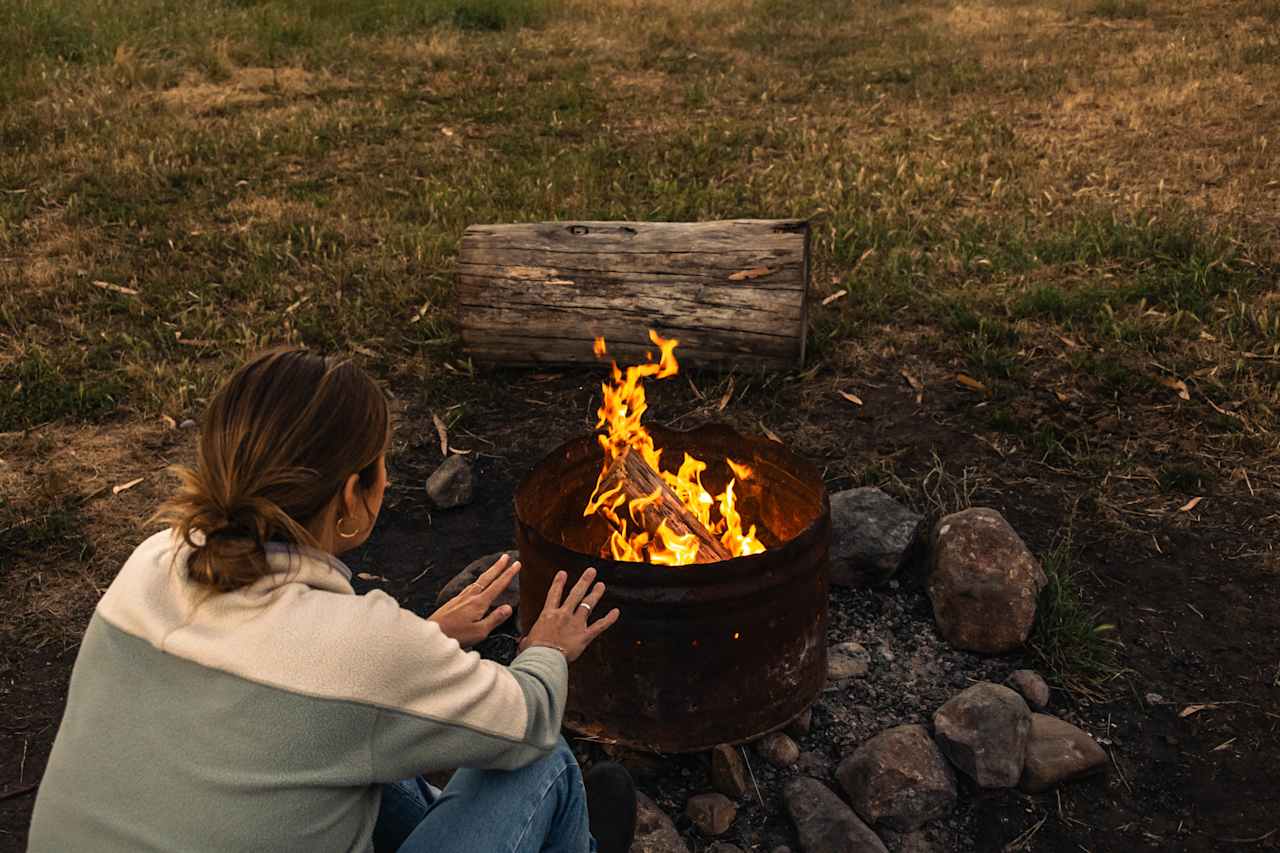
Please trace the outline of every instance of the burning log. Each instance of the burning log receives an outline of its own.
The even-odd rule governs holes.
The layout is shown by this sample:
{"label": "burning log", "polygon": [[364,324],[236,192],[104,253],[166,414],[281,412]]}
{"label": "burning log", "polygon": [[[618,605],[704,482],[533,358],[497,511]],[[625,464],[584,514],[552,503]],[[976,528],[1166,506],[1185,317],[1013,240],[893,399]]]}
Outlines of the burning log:
{"label": "burning log", "polygon": [[513,364],[590,362],[593,338],[607,337],[615,355],[627,361],[642,358],[649,345],[646,328],[681,339],[682,357],[690,363],[790,369],[803,364],[807,321],[809,225],[801,220],[737,220],[693,223],[598,222],[473,225],[463,234],[458,259],[458,312],[463,343],[476,361]]}
{"label": "burning log", "polygon": [[599,485],[599,494],[611,493],[619,489],[625,500],[618,509],[619,515],[625,515],[631,506],[632,519],[638,526],[653,533],[665,522],[667,529],[679,537],[695,535],[698,547],[695,563],[717,562],[730,559],[732,554],[683,504],[679,498],[658,473],[637,453],[628,451],[616,458],[604,474]]}

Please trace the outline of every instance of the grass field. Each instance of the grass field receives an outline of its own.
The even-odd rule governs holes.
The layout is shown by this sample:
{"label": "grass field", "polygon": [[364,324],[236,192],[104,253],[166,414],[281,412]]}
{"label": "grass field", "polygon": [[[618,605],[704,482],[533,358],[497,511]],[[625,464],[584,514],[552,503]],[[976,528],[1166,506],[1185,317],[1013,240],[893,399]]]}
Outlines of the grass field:
{"label": "grass field", "polygon": [[[926,353],[939,373],[963,373],[986,398],[982,426],[1056,464],[1124,472],[1124,460],[1093,441],[1112,410],[1194,425],[1196,459],[1141,473],[1172,494],[1235,474],[1246,459],[1256,480],[1275,476],[1280,337],[1280,138],[1280,1],[1063,0],[983,2],[787,0],[420,0],[227,0],[194,6],[163,0],[17,0],[0,7],[0,464],[0,549],[45,558],[84,547],[82,500],[99,487],[97,461],[132,443],[136,425],[179,422],[197,413],[216,381],[247,352],[279,340],[350,352],[394,385],[467,373],[449,314],[454,250],[467,223],[565,218],[691,219],[802,216],[815,221],[815,298],[847,292],[813,314],[818,369],[836,373],[876,352]],[[1078,424],[1043,416],[1046,395],[1086,403]]]}

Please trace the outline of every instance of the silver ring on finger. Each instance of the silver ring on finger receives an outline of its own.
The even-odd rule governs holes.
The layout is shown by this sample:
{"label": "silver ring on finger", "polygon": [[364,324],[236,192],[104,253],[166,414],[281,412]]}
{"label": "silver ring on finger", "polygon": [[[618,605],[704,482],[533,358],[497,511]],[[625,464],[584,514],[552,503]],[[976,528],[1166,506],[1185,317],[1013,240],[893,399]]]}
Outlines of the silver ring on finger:
{"label": "silver ring on finger", "polygon": [[585,608],[589,613],[592,609],[592,605],[584,602],[577,604],[578,608]]}

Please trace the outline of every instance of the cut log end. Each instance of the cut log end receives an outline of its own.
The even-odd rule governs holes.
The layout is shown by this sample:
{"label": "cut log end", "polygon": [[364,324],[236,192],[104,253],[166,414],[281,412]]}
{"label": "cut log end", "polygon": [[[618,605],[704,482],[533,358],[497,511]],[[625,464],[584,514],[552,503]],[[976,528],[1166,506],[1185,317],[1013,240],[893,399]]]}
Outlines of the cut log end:
{"label": "cut log end", "polygon": [[733,556],[721,541],[693,515],[658,473],[638,453],[626,452],[613,461],[604,476],[601,486],[602,493],[619,487],[626,500],[621,511],[633,500],[647,498],[657,493],[657,500],[646,502],[637,510],[639,527],[653,534],[665,520],[668,529],[677,536],[695,535],[699,544],[695,562],[706,563],[728,560]]}

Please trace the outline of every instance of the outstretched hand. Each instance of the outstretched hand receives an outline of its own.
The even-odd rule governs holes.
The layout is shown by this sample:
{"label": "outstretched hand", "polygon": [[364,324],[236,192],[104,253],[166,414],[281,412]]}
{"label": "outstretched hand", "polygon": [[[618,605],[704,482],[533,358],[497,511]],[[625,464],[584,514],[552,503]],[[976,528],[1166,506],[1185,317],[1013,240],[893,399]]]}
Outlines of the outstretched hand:
{"label": "outstretched hand", "polygon": [[567,581],[567,572],[559,571],[551,584],[540,616],[520,644],[521,651],[530,646],[546,646],[560,650],[569,662],[575,661],[591,642],[616,622],[620,612],[616,607],[604,616],[589,624],[588,616],[604,595],[605,586],[602,582],[591,585],[596,575],[595,568],[587,568],[569,593],[564,592]]}
{"label": "outstretched hand", "polygon": [[485,638],[512,615],[512,608],[505,604],[490,610],[493,601],[504,591],[519,572],[521,565],[518,561],[510,562],[509,557],[504,554],[474,582],[466,587],[427,618],[436,623],[444,634],[456,640],[464,648],[470,648]]}

